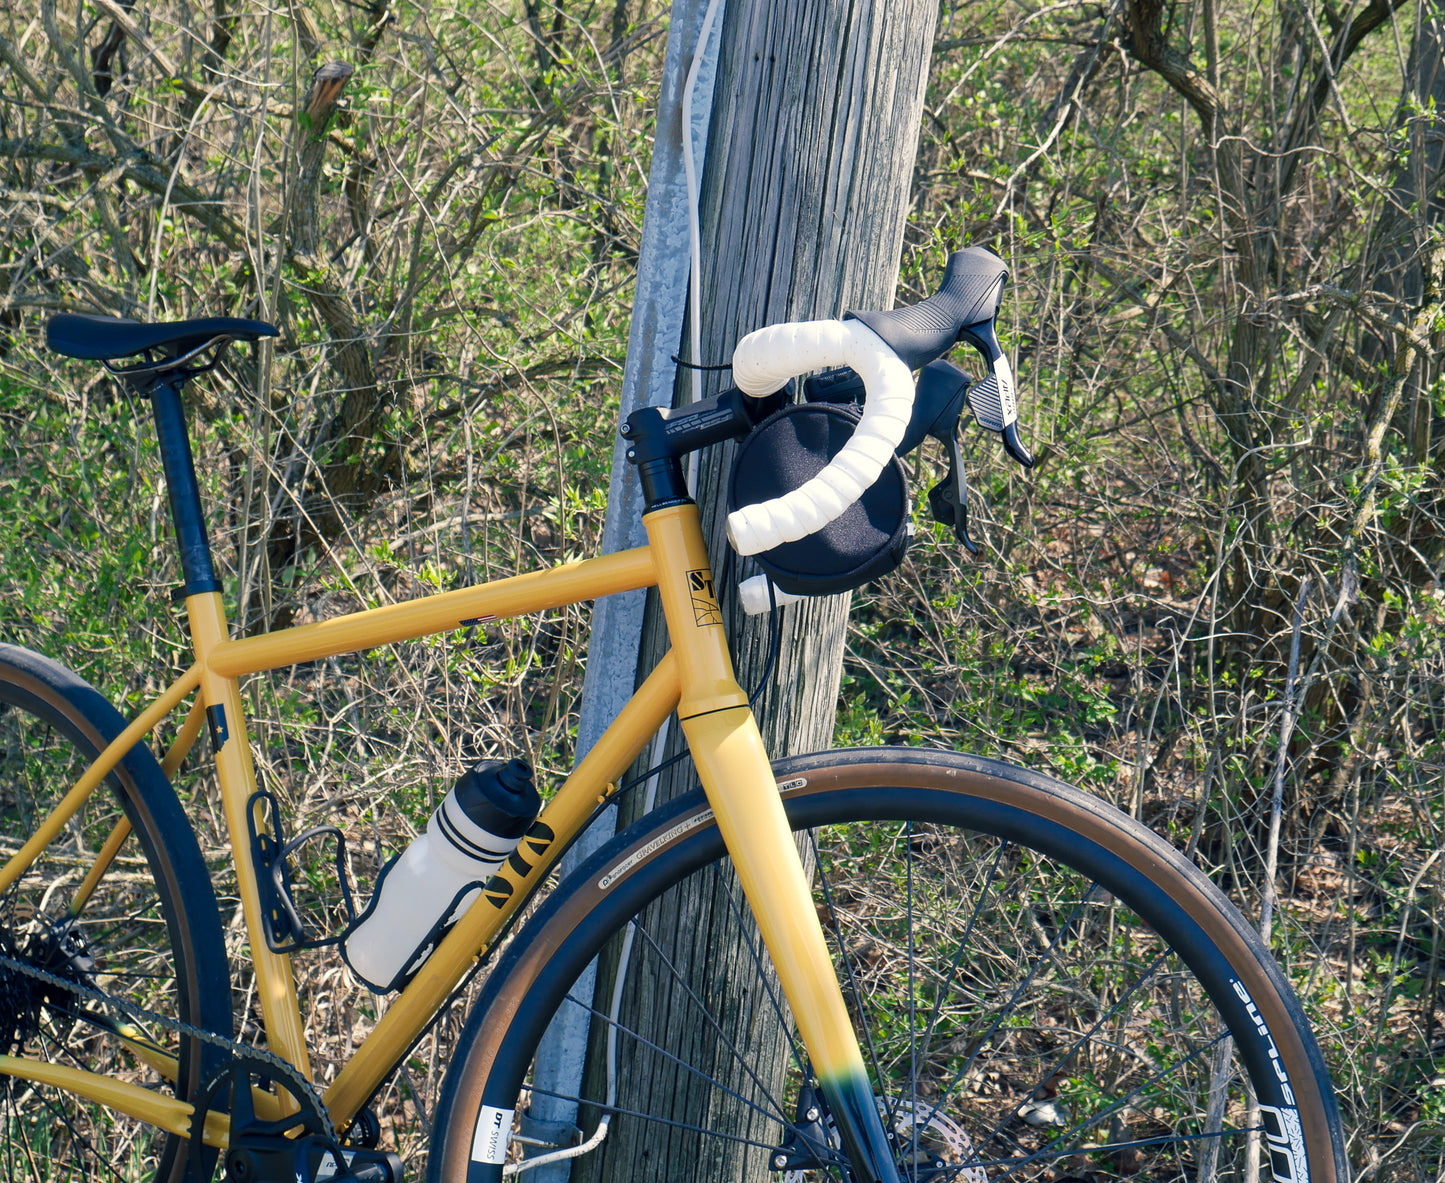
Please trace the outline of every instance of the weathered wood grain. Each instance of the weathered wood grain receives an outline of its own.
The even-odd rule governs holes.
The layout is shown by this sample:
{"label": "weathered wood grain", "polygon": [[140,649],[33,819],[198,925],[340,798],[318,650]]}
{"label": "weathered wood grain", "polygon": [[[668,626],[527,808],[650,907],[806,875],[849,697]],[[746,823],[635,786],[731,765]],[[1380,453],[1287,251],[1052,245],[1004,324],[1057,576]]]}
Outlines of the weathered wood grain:
{"label": "weathered wood grain", "polygon": [[[737,338],[770,322],[835,317],[848,308],[892,307],[937,6],[927,0],[820,0],[783,4],[728,4],[703,191],[703,363],[726,361]],[[622,1021],[750,1100],[761,1090],[730,1049],[744,1049],[758,1078],[776,1082],[784,1065],[787,1047],[766,1037],[774,1016],[755,969],[762,952],[739,935],[738,915],[747,907],[730,875],[645,918],[647,932],[729,1030],[724,1037],[703,1017],[696,1003],[658,971],[663,958],[638,938]],[[771,750],[780,755],[831,746],[848,600],[832,597],[783,609],[781,652],[759,719]],[[770,1177],[762,1150],[700,1138],[665,1125],[619,1121],[603,1150],[574,1167],[573,1180],[761,1179]],[[623,1040],[618,1105],[686,1123],[733,1119],[744,1136],[771,1145],[780,1128],[747,1105],[634,1040]],[[728,551],[721,525],[731,446],[704,455],[698,489],[742,685],[752,687],[767,663],[768,620],[747,620],[729,599],[730,586],[750,570]],[[649,665],[665,642],[656,605],[650,605],[644,663]],[[659,801],[693,786],[691,768],[687,764],[659,790]],[[709,374],[707,395],[721,389],[726,376]]]}

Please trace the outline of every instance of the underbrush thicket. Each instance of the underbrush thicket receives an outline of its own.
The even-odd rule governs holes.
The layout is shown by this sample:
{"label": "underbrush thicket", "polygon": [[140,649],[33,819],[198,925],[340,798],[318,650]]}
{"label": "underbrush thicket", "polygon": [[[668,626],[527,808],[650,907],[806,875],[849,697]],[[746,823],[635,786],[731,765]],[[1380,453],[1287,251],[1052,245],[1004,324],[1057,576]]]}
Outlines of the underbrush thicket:
{"label": "underbrush thicket", "polygon": [[[1445,1133],[1445,1049],[1440,1028],[1442,893],[1442,427],[1438,121],[1424,68],[1441,57],[1427,10],[1368,3],[1351,18],[1287,3],[1219,14],[1209,5],[1034,8],[945,4],[935,51],[900,301],[928,294],[949,248],[983,242],[1011,262],[1003,337],[1016,356],[1024,421],[1041,463],[1023,475],[976,429],[966,437],[978,562],[919,511],[917,540],[902,570],[857,597],[838,714],[839,743],[938,743],[1039,767],[1110,798],[1186,849],[1255,917],[1275,865],[1272,938],[1327,1046],[1361,1178],[1434,1178]],[[301,622],[593,553],[601,533],[667,15],[656,0],[597,5],[315,5],[306,13],[44,3],[0,17],[0,638],[60,657],[130,712],[165,685],[185,658],[170,589],[177,579],[147,411],[89,365],[57,362],[43,351],[43,320],[61,308],[160,319],[209,314],[274,319],[282,340],[193,385],[194,439],[227,593],[249,631]],[[589,614],[573,609],[288,671],[251,684],[258,772],[291,808],[294,829],[332,820],[349,830],[362,886],[415,832],[468,759],[523,754],[553,783],[573,757]],[[322,956],[301,963],[324,1002],[311,1010],[323,1078],[373,1024],[379,1004]],[[452,1028],[443,1023],[384,1099],[419,1136]],[[226,854],[202,753],[185,780],[209,860]],[[352,65],[334,117],[307,88],[314,66],[335,59]],[[916,502],[941,475],[939,455],[909,461]]]}

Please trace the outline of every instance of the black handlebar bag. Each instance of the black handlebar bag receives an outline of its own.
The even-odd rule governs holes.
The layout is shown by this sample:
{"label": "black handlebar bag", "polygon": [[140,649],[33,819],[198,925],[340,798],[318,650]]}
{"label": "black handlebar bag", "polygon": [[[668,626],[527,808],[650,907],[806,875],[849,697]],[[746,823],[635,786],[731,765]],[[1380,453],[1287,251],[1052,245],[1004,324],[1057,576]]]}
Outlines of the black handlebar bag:
{"label": "black handlebar bag", "polygon": [[[816,596],[849,591],[895,569],[902,562],[909,540],[910,505],[903,466],[895,455],[862,498],[819,532],[753,556],[776,587],[791,594]],[[856,406],[819,402],[791,404],[764,420],[744,440],[736,453],[729,482],[728,505],[731,511],[790,493],[820,472],[840,452],[852,434],[862,413]]]}

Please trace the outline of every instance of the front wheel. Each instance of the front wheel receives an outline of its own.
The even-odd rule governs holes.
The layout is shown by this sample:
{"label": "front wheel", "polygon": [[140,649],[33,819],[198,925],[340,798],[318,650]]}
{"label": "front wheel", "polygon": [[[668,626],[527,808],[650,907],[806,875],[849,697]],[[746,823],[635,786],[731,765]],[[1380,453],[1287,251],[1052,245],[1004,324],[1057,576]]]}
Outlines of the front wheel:
{"label": "front wheel", "polygon": [[[1251,1161],[1278,1183],[1346,1183],[1343,1140],[1326,1070],[1298,1002],[1258,936],[1216,887],[1176,851],[1132,819],[1072,788],[1033,772],[949,752],[886,748],[824,753],[782,761],[774,768],[792,824],[815,867],[815,897],[902,1178],[910,1183],[1135,1179],[1155,1183],[1244,1179]],[[529,1147],[512,1133],[533,1100],[558,1101],[555,1078],[535,1079],[532,1060],[549,1019],[562,1008],[590,1008],[592,1057],[581,1086],[569,1092],[586,1138],[606,1114],[608,1129],[598,1146],[573,1162],[572,1179],[849,1179],[803,1051],[705,800],[696,792],[643,819],[602,849],[561,886],[512,945],[470,1017],[447,1076],[433,1135],[431,1179],[480,1183],[515,1173]],[[626,932],[630,951],[615,1019],[608,980]],[[605,950],[595,996],[587,966]]]}

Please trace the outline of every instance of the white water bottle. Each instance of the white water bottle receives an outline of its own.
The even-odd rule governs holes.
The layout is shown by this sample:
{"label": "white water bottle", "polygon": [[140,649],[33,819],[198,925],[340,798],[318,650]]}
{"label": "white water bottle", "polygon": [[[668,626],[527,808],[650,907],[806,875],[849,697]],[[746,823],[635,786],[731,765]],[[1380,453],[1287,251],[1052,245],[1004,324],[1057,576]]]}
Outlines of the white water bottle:
{"label": "white water bottle", "polygon": [[343,942],[344,955],[357,976],[374,991],[386,992],[411,976],[429,956],[444,930],[453,924],[479,899],[482,885],[513,852],[542,807],[528,764],[518,759],[505,763],[483,762],[462,776],[431,818],[424,833],[383,870],[370,903]]}

